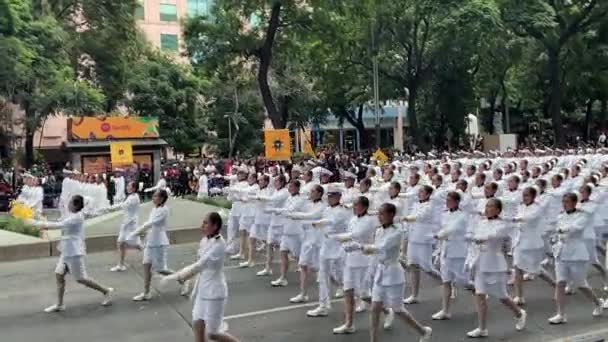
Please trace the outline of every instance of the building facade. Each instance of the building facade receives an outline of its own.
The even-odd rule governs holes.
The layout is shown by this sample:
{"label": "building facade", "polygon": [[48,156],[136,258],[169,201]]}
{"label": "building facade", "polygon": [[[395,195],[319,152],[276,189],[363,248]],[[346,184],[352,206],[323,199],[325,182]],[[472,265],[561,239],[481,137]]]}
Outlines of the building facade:
{"label": "building facade", "polygon": [[140,28],[149,42],[163,51],[177,53],[183,50],[183,36],[181,28],[182,22],[189,17],[194,16],[209,16],[213,4],[213,0],[140,0],[140,4],[135,13]]}

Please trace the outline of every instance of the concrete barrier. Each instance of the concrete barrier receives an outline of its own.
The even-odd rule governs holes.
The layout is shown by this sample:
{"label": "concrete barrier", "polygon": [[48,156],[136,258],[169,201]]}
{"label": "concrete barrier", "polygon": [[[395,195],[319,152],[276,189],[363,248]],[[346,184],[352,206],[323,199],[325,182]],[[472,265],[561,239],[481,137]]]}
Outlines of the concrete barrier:
{"label": "concrete barrier", "polygon": [[[22,260],[55,256],[57,256],[61,253],[57,250],[58,240],[47,241],[17,245],[5,246],[0,246],[0,262],[18,261]],[[118,235],[114,234],[108,235],[86,237],[87,253],[95,253],[99,252],[112,251],[116,249],[116,242]],[[168,234],[171,244],[178,244],[191,243],[200,241],[202,234],[200,227],[196,227],[190,228],[186,227],[177,229],[169,230]]]}
{"label": "concrete barrier", "polygon": [[42,242],[29,243],[25,244],[5,246],[0,247],[0,262],[17,261],[21,260],[48,257],[50,256],[50,246],[49,242],[42,241]]}

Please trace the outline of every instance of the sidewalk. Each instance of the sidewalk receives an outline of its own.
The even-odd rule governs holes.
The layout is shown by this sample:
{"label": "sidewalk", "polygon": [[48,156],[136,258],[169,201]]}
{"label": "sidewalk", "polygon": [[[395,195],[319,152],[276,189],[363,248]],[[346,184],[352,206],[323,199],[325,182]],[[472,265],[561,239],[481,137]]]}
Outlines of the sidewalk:
{"label": "sidewalk", "polygon": [[[181,243],[197,241],[201,238],[198,232],[203,219],[207,213],[214,211],[224,213],[225,209],[187,200],[171,198],[167,204],[170,210],[168,221],[171,241],[175,243]],[[52,242],[38,238],[0,230],[0,261],[15,261],[29,258],[46,257],[56,254],[54,243],[61,235],[60,230],[51,230],[47,233]],[[115,249],[115,243],[123,217],[122,211],[117,211],[89,219],[85,223],[85,232],[87,239],[87,248],[90,253]],[[139,216],[139,223],[144,223],[147,219],[152,208],[152,203],[148,202],[141,205]],[[46,243],[47,247],[41,247]]]}

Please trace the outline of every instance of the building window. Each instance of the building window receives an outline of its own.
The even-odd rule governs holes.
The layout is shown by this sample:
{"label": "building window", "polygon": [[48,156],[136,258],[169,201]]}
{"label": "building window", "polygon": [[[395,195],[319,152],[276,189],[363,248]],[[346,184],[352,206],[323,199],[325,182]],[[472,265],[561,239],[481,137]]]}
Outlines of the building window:
{"label": "building window", "polygon": [[173,51],[177,51],[178,49],[178,36],[175,34],[161,34],[160,41],[161,50]]}
{"label": "building window", "polygon": [[135,9],[135,13],[134,13],[136,21],[137,20],[143,20],[145,19],[145,15],[144,4],[143,0],[139,0],[136,8]]}
{"label": "building window", "polygon": [[207,17],[210,16],[211,6],[214,0],[187,0],[187,12],[189,17],[203,16]]}
{"label": "building window", "polygon": [[171,22],[177,21],[178,17],[177,16],[177,8],[175,4],[162,4],[161,2],[160,7],[160,21],[164,21]]}

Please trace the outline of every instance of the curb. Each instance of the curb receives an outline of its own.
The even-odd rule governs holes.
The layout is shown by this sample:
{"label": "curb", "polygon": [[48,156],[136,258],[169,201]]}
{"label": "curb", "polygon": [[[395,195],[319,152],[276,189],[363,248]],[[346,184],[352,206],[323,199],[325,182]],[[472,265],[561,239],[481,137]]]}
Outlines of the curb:
{"label": "curb", "polygon": [[[49,257],[58,256],[59,252],[57,249],[57,240],[52,240],[25,244],[6,246],[0,246],[0,262],[8,262]],[[86,238],[87,253],[93,253],[111,251],[116,250],[116,246],[117,234],[111,234],[109,235],[96,236]],[[187,227],[170,230],[168,232],[169,239],[171,244],[181,244],[201,241],[202,235],[200,227]]]}
{"label": "curb", "polygon": [[604,328],[599,330],[563,338],[551,340],[551,342],[605,342],[608,338],[608,328]]}

